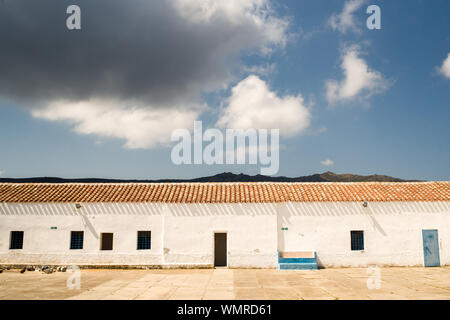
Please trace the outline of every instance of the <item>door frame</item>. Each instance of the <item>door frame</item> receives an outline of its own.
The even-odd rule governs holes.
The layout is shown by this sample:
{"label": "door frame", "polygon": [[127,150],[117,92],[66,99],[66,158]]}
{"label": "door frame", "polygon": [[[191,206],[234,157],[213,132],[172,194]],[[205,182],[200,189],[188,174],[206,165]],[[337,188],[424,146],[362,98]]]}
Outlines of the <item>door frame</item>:
{"label": "door frame", "polygon": [[217,267],[220,268],[228,268],[229,263],[228,250],[228,231],[218,230],[214,231],[213,232],[212,237],[213,247],[212,249],[213,253],[212,262],[213,268],[217,268],[216,266],[215,265],[216,250],[215,245],[215,235],[218,234],[225,234],[226,236],[226,253],[225,251],[226,257],[226,266],[221,267]]}

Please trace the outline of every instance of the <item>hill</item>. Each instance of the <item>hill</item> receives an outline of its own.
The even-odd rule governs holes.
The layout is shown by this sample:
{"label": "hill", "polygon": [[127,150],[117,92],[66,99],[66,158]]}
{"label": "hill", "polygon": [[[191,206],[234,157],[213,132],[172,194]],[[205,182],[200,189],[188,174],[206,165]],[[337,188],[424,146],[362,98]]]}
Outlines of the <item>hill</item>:
{"label": "hill", "polygon": [[139,180],[117,179],[85,178],[69,179],[54,177],[11,178],[0,178],[0,182],[7,183],[139,183],[190,182],[395,182],[416,181],[418,180],[405,180],[384,175],[377,175],[377,174],[365,176],[352,174],[338,174],[331,172],[327,172],[319,174],[314,174],[309,176],[291,177],[275,177],[260,175],[232,174],[234,173],[224,172],[216,175],[191,179],[173,179],[151,180]]}

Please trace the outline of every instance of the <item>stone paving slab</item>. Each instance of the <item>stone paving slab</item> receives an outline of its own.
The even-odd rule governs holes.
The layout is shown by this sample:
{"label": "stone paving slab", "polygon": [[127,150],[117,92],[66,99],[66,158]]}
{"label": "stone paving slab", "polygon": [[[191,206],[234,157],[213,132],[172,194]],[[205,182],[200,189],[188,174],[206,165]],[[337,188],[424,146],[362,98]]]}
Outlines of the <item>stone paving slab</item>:
{"label": "stone paving slab", "polygon": [[310,271],[281,271],[273,269],[239,269],[175,270],[81,270],[81,288],[70,290],[65,283],[72,274],[64,273],[43,274],[39,272],[26,272],[22,275],[16,270],[4,271],[0,276],[0,300],[15,299],[47,299],[100,300],[104,299],[119,300],[158,300],[162,299],[183,300],[230,300],[234,299],[247,300],[301,300],[321,299],[342,300],[372,300],[439,299],[450,300],[450,267],[440,268],[380,268],[380,288],[369,290],[367,284],[369,275],[366,268],[327,269]]}

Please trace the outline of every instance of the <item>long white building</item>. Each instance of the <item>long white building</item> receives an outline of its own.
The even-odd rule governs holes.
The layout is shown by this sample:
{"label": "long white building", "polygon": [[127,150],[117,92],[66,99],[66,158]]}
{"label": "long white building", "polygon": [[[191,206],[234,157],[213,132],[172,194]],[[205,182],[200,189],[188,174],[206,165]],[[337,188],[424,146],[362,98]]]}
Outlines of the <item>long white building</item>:
{"label": "long white building", "polygon": [[426,182],[422,183],[236,183],[168,184],[0,184],[0,265],[54,265],[111,266],[185,267],[277,268],[279,253],[315,252],[319,267],[370,266],[427,266],[450,265],[450,182]]}

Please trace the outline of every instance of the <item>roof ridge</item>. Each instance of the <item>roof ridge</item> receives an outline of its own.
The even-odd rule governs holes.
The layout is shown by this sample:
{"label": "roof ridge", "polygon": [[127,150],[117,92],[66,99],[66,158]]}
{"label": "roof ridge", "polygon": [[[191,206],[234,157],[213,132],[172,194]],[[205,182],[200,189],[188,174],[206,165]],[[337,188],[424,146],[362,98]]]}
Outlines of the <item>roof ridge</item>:
{"label": "roof ridge", "polygon": [[52,186],[71,185],[71,186],[78,185],[150,185],[224,185],[233,185],[264,184],[283,185],[281,184],[294,185],[300,184],[303,185],[313,185],[317,184],[328,185],[353,185],[376,184],[395,184],[399,185],[418,184],[450,183],[450,181],[407,181],[403,182],[389,181],[372,181],[350,182],[334,182],[330,181],[322,182],[288,182],[263,181],[259,182],[64,182],[60,183],[44,182],[0,182],[0,185],[29,185],[27,186],[36,185],[48,185]]}

